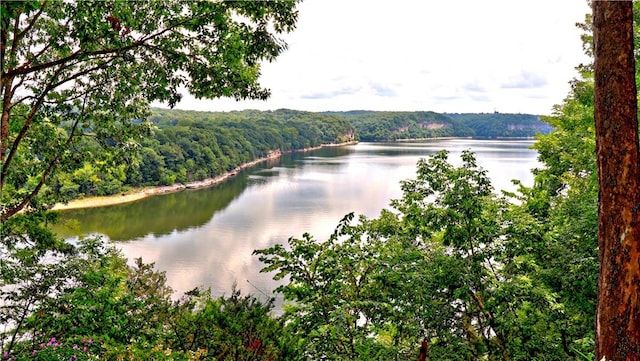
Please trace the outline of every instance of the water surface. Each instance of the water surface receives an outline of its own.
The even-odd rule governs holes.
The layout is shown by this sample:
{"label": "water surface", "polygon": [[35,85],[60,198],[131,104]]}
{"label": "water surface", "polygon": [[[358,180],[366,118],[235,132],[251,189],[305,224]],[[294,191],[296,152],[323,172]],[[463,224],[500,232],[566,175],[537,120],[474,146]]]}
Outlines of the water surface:
{"label": "water surface", "polygon": [[270,293],[277,285],[271,279],[272,275],[258,273],[263,266],[252,252],[309,232],[322,241],[329,236],[340,219],[349,212],[374,217],[394,199],[401,196],[399,181],[415,177],[416,161],[442,149],[448,149],[455,164],[460,164],[459,155],[464,149],[475,151],[480,166],[487,170],[495,188],[513,190],[512,179],[517,179],[530,186],[534,180],[530,170],[538,165],[536,152],[528,148],[534,141],[452,139],[404,143],[364,143],[341,147],[331,147],[303,154],[293,154],[247,169],[225,182],[207,189],[191,190],[148,198],[128,204],[63,212],[63,219],[76,227],[59,227],[55,230],[64,237],[70,238],[91,234],[100,234],[116,243],[128,258],[142,257],[145,262],[155,262],[158,269],[166,271],[168,283],[179,294],[201,285],[212,288],[215,294],[229,294],[234,282],[241,290],[259,295]]}

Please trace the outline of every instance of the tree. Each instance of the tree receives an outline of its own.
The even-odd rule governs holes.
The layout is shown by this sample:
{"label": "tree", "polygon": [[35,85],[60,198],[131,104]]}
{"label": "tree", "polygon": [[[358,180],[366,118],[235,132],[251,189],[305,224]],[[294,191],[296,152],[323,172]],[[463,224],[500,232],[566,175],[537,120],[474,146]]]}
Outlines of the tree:
{"label": "tree", "polygon": [[597,205],[598,193],[593,112],[593,73],[589,66],[583,66],[580,77],[571,81],[571,91],[562,104],[554,106],[553,115],[543,119],[553,127],[553,131],[546,135],[538,135],[534,147],[538,152],[538,158],[543,166],[535,171],[535,185],[528,193],[523,204],[532,215],[538,219],[545,229],[545,242],[536,256],[541,274],[539,282],[547,285],[558,297],[558,302],[562,304],[563,313],[559,313],[557,321],[560,325],[562,348],[566,350],[567,355],[573,357],[580,353],[594,358],[594,330],[597,293],[598,263],[597,226]]}
{"label": "tree", "polygon": [[3,1],[0,6],[0,47],[2,112],[0,139],[0,190],[2,194],[1,220],[5,220],[26,208],[46,208],[56,201],[55,197],[37,197],[56,168],[73,169],[89,158],[77,141],[82,137],[93,137],[105,148],[117,152],[133,148],[149,114],[148,105],[151,101],[168,102],[172,107],[181,99],[180,90],[185,88],[198,98],[224,97],[266,99],[270,92],[258,84],[261,60],[271,61],[285,49],[286,45],[277,35],[294,29],[297,19],[296,0],[260,1],[191,1],[184,0],[130,1],[113,0],[97,2],[52,0],[48,1]]}
{"label": "tree", "polygon": [[167,326],[166,338],[170,349],[194,355],[199,354],[198,360],[301,360],[298,339],[286,331],[284,322],[271,316],[274,299],[262,301],[253,296],[243,296],[234,286],[229,296],[213,297],[210,289],[204,290],[197,288],[188,292],[179,300],[173,303],[169,316],[164,322]]}
{"label": "tree", "polygon": [[429,354],[439,360],[529,360],[533,359],[562,360],[572,357],[573,337],[565,348],[563,307],[554,293],[541,279],[544,275],[538,260],[545,247],[543,227],[522,207],[494,194],[486,171],[479,167],[472,153],[464,151],[460,168],[449,164],[447,151],[443,151],[418,162],[417,178],[402,182],[403,198],[392,201],[393,210],[383,210],[379,218],[370,220],[360,217],[355,224],[352,214],[345,216],[327,242],[319,242],[306,233],[302,239],[290,238],[287,246],[279,245],[255,252],[266,265],[263,271],[276,271],[274,278],[288,281],[276,290],[293,303],[284,309],[293,331],[303,336],[306,355],[316,359],[373,360],[409,359],[417,355],[417,346],[424,338],[429,342]]}
{"label": "tree", "polygon": [[[113,260],[112,266],[124,272],[124,260],[99,254],[94,259],[91,252],[58,239],[45,225],[56,217],[44,211],[55,202],[67,196],[58,192],[43,192],[56,169],[73,176],[76,170],[91,183],[99,178],[99,172],[116,160],[131,160],[130,153],[137,148],[140,137],[148,131],[149,102],[166,102],[172,106],[179,102],[181,89],[185,89],[199,98],[227,97],[265,99],[270,93],[259,85],[260,61],[271,61],[287,47],[277,35],[294,29],[297,19],[296,0],[268,1],[201,1],[171,0],[136,2],[112,0],[98,2],[53,0],[49,1],[0,1],[0,94],[2,110],[0,121],[0,315],[0,349],[10,355],[52,330],[73,337],[75,333],[105,333],[113,340],[130,340],[136,335],[147,339],[145,320],[151,321],[147,300],[134,293],[119,294],[127,280],[123,273],[112,272],[102,261]],[[124,174],[117,174],[112,185],[124,179]],[[73,193],[80,189],[68,188]]]}
{"label": "tree", "polygon": [[596,322],[596,360],[633,360],[640,354],[640,275],[640,149],[638,137],[637,96],[635,73],[633,21],[633,5],[631,1],[593,1],[595,93],[594,108],[599,195],[598,232],[600,270],[598,284],[598,298]]}
{"label": "tree", "polygon": [[[354,214],[347,214],[327,241],[319,242],[307,233],[301,239],[289,238],[287,248],[279,244],[267,249],[254,251],[267,266],[262,271],[277,271],[274,279],[288,278],[288,283],[275,290],[284,294],[284,299],[293,302],[286,306],[284,318],[288,320],[288,328],[301,337],[306,359],[348,360],[395,360],[406,348],[406,324],[400,321],[399,315],[406,312],[407,303],[417,300],[404,292],[415,288],[414,261],[419,262],[421,256],[399,247],[398,243],[391,240],[387,243],[366,235],[368,222],[362,217],[357,225],[351,225]],[[395,278],[394,286],[383,287],[381,278],[388,280]],[[395,292],[395,300],[389,299],[389,292]],[[398,262],[398,258],[405,256],[406,263]],[[410,355],[404,354],[402,359],[407,359]],[[420,331],[413,327],[414,334]],[[389,252],[390,248],[399,253]]]}

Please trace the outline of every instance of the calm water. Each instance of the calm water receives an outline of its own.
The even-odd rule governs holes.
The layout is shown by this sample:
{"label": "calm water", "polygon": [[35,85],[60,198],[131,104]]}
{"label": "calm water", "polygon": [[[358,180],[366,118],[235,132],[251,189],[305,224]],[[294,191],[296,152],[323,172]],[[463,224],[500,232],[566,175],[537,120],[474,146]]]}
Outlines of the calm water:
{"label": "calm water", "polygon": [[242,172],[225,183],[207,189],[186,191],[144,199],[137,202],[116,206],[63,212],[63,218],[71,227],[60,227],[55,230],[63,237],[71,238],[91,234],[101,234],[114,241],[128,258],[142,257],[145,262],[155,262],[158,269],[166,271],[169,285],[180,294],[199,285],[212,288],[215,294],[229,294],[234,281],[242,291],[256,294],[269,293],[276,287],[269,274],[259,274],[262,265],[251,251],[287,241],[289,237],[299,237],[306,231],[322,241],[329,236],[340,219],[349,212],[375,217],[388,205],[390,200],[401,196],[399,181],[415,177],[415,167],[417,160],[444,148],[451,152],[451,161],[458,165],[460,152],[468,148],[476,153],[479,164],[488,171],[495,188],[514,190],[510,179],[518,179],[530,186],[533,179],[530,170],[538,165],[536,152],[528,148],[534,141],[506,141],[455,139],[405,143],[362,143],[351,146],[327,148],[303,154],[287,155],[278,160],[262,164]]}

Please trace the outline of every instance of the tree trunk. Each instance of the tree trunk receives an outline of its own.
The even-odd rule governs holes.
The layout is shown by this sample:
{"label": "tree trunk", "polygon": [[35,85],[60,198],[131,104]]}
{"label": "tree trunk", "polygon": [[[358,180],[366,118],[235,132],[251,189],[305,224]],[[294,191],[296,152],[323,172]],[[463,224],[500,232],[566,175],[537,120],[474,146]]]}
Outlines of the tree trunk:
{"label": "tree trunk", "polygon": [[640,353],[640,153],[638,135],[637,98],[633,41],[633,10],[631,1],[594,0],[593,11],[595,61],[595,110],[596,148],[599,188],[598,237],[600,270],[599,275],[596,326],[596,360],[638,360]]}

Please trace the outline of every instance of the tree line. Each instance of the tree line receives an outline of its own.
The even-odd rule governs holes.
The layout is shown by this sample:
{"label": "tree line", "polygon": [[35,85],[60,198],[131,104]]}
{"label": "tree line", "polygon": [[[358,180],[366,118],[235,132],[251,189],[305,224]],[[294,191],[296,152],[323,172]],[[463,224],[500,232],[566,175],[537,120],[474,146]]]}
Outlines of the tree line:
{"label": "tree line", "polygon": [[529,114],[487,113],[446,113],[442,114],[429,111],[404,112],[396,111],[347,111],[345,112],[325,112],[329,114],[338,115],[348,120],[356,129],[359,139],[363,141],[389,141],[446,137],[484,137],[488,138],[511,137],[533,137],[538,133],[548,133],[552,127],[540,120],[539,116]]}
{"label": "tree line", "polygon": [[[47,185],[42,194],[54,193],[68,200],[84,196],[117,194],[134,187],[167,185],[197,181],[215,177],[231,171],[242,165],[271,155],[275,152],[291,152],[324,145],[355,141],[354,128],[345,120],[337,116],[290,110],[267,111],[215,112],[204,112],[155,109],[149,119],[148,135],[142,139],[137,147],[130,152],[124,162],[114,164],[107,161],[83,161],[81,166],[71,172],[58,172]],[[90,138],[81,146],[98,150],[101,146]]]}
{"label": "tree line", "polygon": [[[530,136],[550,130],[549,125],[543,126],[537,116],[520,114],[452,114],[444,115],[432,112],[381,112],[365,111],[318,113],[283,109],[272,111],[201,112],[155,108],[147,119],[148,123],[147,135],[127,155],[125,160],[115,164],[107,159],[79,161],[80,165],[71,172],[59,172],[47,183],[42,195],[57,194],[63,201],[88,196],[103,196],[121,193],[136,187],[169,185],[203,180],[221,175],[242,165],[268,156],[274,152],[287,152],[301,150],[326,144],[333,144],[357,140],[368,141],[474,136],[491,137],[509,137]],[[108,139],[101,143],[93,138],[87,138],[79,147],[100,152],[100,148],[109,146]]]}
{"label": "tree line", "polygon": [[461,121],[466,126],[472,129],[475,137],[495,138],[500,137],[533,137],[538,133],[545,134],[549,133],[553,128],[547,123],[540,120],[540,116],[528,114],[495,113],[447,113],[446,116],[453,119]]}

